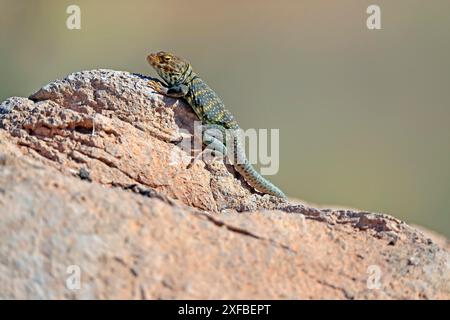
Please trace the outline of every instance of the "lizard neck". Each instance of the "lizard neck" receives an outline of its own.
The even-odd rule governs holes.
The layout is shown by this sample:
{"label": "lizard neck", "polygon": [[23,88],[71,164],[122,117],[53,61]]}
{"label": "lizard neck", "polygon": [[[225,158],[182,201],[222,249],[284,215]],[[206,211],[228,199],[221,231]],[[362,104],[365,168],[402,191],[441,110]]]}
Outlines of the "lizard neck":
{"label": "lizard neck", "polygon": [[180,83],[182,84],[189,85],[192,81],[194,78],[198,77],[196,73],[193,70],[190,64],[189,64],[186,70],[183,75],[184,76],[180,79]]}

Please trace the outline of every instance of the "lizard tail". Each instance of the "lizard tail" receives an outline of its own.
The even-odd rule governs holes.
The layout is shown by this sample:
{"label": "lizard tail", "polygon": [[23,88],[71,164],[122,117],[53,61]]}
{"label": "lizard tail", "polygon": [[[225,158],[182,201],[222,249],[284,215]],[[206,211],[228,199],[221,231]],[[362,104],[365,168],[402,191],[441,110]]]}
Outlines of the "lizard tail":
{"label": "lizard tail", "polygon": [[255,169],[245,156],[245,152],[243,148],[240,143],[235,140],[236,146],[235,153],[236,151],[237,160],[236,158],[233,166],[240,175],[244,177],[245,181],[251,186],[258,191],[275,196],[281,198],[287,198],[287,196],[277,187],[265,178],[259,173]]}
{"label": "lizard tail", "polygon": [[247,183],[258,191],[275,196],[282,198],[287,198],[285,194],[277,187],[269,181],[256,171],[252,165],[246,159],[243,164],[235,164],[234,167],[244,178]]}

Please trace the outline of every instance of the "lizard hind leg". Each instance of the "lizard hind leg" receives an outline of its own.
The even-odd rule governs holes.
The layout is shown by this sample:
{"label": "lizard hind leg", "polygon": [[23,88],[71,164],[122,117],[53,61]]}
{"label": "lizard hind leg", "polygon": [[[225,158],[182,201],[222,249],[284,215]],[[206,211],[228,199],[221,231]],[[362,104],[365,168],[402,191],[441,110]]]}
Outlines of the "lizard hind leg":
{"label": "lizard hind leg", "polygon": [[213,124],[207,124],[202,126],[203,135],[202,136],[202,141],[205,146],[204,150],[199,153],[188,166],[189,169],[197,160],[201,158],[205,162],[209,162],[216,158],[224,158],[228,151],[226,145],[226,129],[221,126]]}
{"label": "lizard hind leg", "polygon": [[228,139],[228,134],[227,130],[223,127],[219,125],[213,124],[206,124],[202,126],[203,138],[203,143],[206,147],[206,148],[218,153],[224,156],[227,154],[227,149],[226,147]]}

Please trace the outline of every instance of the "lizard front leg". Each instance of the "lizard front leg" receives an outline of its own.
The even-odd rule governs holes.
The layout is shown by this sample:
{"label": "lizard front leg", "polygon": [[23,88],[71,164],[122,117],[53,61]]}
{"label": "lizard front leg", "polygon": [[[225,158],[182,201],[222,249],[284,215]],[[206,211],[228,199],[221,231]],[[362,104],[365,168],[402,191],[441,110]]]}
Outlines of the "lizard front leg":
{"label": "lizard front leg", "polygon": [[160,94],[174,98],[180,98],[186,96],[189,90],[189,89],[186,85],[182,84],[177,85],[169,87],[164,86],[159,82],[152,80],[148,82],[148,84],[154,91]]}

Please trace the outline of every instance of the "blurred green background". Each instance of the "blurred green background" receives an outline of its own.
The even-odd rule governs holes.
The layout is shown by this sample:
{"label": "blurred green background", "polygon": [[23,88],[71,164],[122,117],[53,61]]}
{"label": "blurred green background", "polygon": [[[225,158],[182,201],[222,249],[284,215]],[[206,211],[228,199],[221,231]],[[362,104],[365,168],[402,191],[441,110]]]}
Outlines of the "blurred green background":
{"label": "blurred green background", "polygon": [[[450,236],[450,0],[416,0],[376,1],[382,11],[382,30],[371,31],[366,28],[366,8],[375,2],[362,0],[254,1],[139,1],[135,0],[125,1],[50,1],[0,0],[0,100],[16,95],[27,96],[45,84],[75,71],[96,68],[108,68],[154,75],[144,59],[148,52],[162,49],[171,51],[189,59],[197,71],[219,94],[244,128],[280,128],[280,169],[278,174],[270,178],[290,195],[314,203],[346,206],[391,214],[412,223],[420,224]],[[74,3],[81,7],[81,30],[67,30],[66,25],[66,7]]]}

